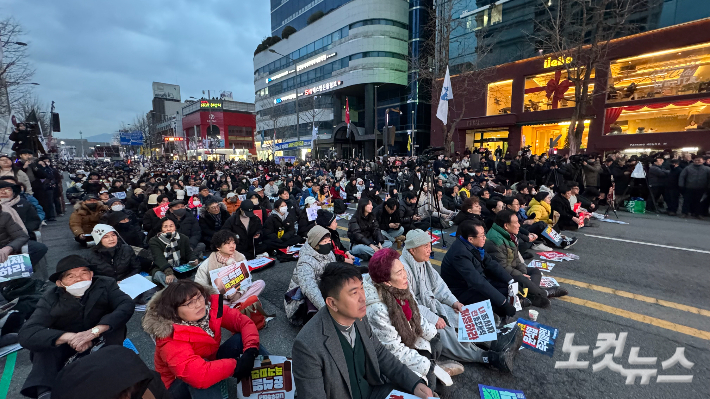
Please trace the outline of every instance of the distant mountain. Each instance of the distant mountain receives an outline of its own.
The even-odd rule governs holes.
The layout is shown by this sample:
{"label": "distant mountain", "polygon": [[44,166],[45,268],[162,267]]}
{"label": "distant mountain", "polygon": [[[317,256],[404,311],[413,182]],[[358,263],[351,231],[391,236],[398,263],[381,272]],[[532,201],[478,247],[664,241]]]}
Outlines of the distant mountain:
{"label": "distant mountain", "polygon": [[85,137],[88,142],[105,142],[110,143],[113,139],[113,134],[111,133],[106,133],[102,134]]}

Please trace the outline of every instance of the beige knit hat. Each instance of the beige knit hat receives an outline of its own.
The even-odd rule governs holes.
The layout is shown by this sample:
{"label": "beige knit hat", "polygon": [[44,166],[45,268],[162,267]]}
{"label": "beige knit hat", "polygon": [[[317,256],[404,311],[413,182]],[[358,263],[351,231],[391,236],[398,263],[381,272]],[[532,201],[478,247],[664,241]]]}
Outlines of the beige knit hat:
{"label": "beige knit hat", "polygon": [[307,237],[307,241],[310,246],[315,249],[318,245],[321,240],[327,235],[329,236],[330,234],[326,228],[316,225],[309,230]]}

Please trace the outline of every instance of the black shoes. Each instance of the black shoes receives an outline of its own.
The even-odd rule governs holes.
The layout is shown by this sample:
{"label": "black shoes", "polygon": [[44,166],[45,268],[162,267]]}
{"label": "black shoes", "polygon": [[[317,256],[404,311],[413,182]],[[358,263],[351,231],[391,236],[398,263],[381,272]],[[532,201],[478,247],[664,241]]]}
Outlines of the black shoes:
{"label": "black shoes", "polygon": [[533,304],[529,298],[525,297],[519,296],[519,298],[522,308],[527,308],[531,306],[533,306]]}
{"label": "black shoes", "polygon": [[529,260],[535,257],[531,254],[527,252],[522,253],[523,260]]}
{"label": "black shoes", "polygon": [[516,325],[511,328],[502,329],[498,336],[497,340],[492,342],[490,346],[489,350],[495,352],[500,352],[504,351],[508,347],[518,348],[521,346],[523,338],[522,330]]}
{"label": "black shoes", "polygon": [[550,300],[546,297],[539,295],[529,295],[529,298],[532,303],[533,306],[540,308],[549,308],[551,303],[550,304]]}
{"label": "black shoes", "polygon": [[562,249],[566,249],[574,245],[579,240],[575,237],[573,238],[565,238],[565,240],[561,243],[561,247]]}
{"label": "black shoes", "polygon": [[547,292],[547,297],[549,298],[560,297],[568,295],[568,291],[564,288],[558,287],[551,287],[546,290]]}
{"label": "black shoes", "polygon": [[492,343],[490,350],[483,353],[483,361],[499,371],[511,373],[514,367],[513,361],[518,352],[523,340],[522,330],[516,324],[513,328],[509,329],[505,332],[500,333],[497,340]]}

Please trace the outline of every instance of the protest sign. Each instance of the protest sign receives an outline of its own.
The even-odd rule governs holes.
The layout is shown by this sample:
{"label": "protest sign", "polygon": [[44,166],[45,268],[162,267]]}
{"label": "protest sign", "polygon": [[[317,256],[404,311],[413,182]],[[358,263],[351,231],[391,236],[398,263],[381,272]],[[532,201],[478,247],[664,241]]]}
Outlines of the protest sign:
{"label": "protest sign", "polygon": [[513,283],[508,285],[508,294],[510,302],[511,305],[518,311],[522,310],[522,306],[520,300],[517,295],[518,291],[518,284],[519,283],[515,282]]}
{"label": "protest sign", "polygon": [[186,195],[190,197],[199,193],[199,187],[193,186],[187,186],[185,187]]}
{"label": "protest sign", "polygon": [[242,288],[248,288],[251,284],[251,277],[246,262],[240,262],[238,263],[233,263],[224,267],[210,271],[210,281],[212,282],[212,286],[220,293],[228,296],[232,295]]}
{"label": "protest sign", "polygon": [[536,268],[542,271],[545,271],[550,272],[553,268],[555,265],[555,263],[545,262],[547,261],[536,260],[532,260],[528,265],[528,267],[531,267]]}
{"label": "protest sign", "polygon": [[479,384],[478,384],[480,396],[481,399],[526,399],[525,394],[521,391],[501,388]]}
{"label": "protest sign", "polygon": [[29,255],[25,254],[19,255],[10,255],[6,261],[0,264],[0,282],[4,282],[15,279],[27,277],[30,277],[33,272],[33,270]]}
{"label": "protest sign", "polygon": [[541,257],[546,260],[565,261],[576,260],[580,258],[578,256],[570,253],[563,253],[555,251],[547,251],[543,252],[536,253]]}
{"label": "protest sign", "polygon": [[260,269],[274,262],[274,259],[266,257],[259,257],[261,258],[256,258],[247,262],[248,268],[249,268],[249,272]]}
{"label": "protest sign", "polygon": [[[390,392],[390,394],[385,398],[388,399],[419,399],[417,396],[399,391],[395,390],[394,390]],[[429,399],[431,398],[426,398]]]}
{"label": "protest sign", "polygon": [[581,206],[581,204],[582,203],[578,202],[573,206],[573,212],[578,213]]}
{"label": "protest sign", "polygon": [[121,191],[112,193],[113,196],[118,199],[123,200],[126,198],[126,193],[124,192],[119,192]]}
{"label": "protest sign", "polygon": [[165,215],[167,211],[169,208],[169,204],[163,204],[153,208],[154,211],[157,216],[162,219]]}
{"label": "protest sign", "polygon": [[465,306],[461,310],[459,314],[458,333],[458,338],[459,342],[482,342],[495,340],[497,336],[492,308],[490,300],[480,302]]}
{"label": "protest sign", "polygon": [[119,282],[118,283],[119,288],[133,299],[134,299],[141,294],[151,289],[156,287],[156,285],[144,277],[138,274],[136,274],[125,279]]}
{"label": "protest sign", "polygon": [[317,217],[317,211],[322,208],[319,206],[313,206],[311,207],[306,209],[308,220],[311,221],[315,220]]}
{"label": "protest sign", "polygon": [[238,399],[293,399],[295,395],[295,383],[292,372],[292,359],[281,356],[270,356],[266,357],[258,356],[254,363],[254,367],[249,376],[241,380],[238,384]]}
{"label": "protest sign", "polygon": [[173,267],[174,272],[184,273],[188,272],[200,266],[198,265],[200,264],[192,264],[189,263],[185,264]]}
{"label": "protest sign", "polygon": [[540,287],[547,288],[555,287],[559,286],[559,284],[555,278],[551,277],[543,276],[541,279],[540,283]]}
{"label": "protest sign", "polygon": [[246,200],[246,196],[245,194],[243,195],[238,195],[239,200],[241,201],[245,201]]}
{"label": "protest sign", "polygon": [[563,240],[561,235],[557,232],[550,226],[549,226],[542,232],[542,236],[556,244],[554,245],[560,246]]}
{"label": "protest sign", "polygon": [[523,333],[523,341],[522,346],[533,350],[551,357],[553,356],[555,341],[558,335],[558,329],[554,328],[532,321],[519,318],[517,322]]}

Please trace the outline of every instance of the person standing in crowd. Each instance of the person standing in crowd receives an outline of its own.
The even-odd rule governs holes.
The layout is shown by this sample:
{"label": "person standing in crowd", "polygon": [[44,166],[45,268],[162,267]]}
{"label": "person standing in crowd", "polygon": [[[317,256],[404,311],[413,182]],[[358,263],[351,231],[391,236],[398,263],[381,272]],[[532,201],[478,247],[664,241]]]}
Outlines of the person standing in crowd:
{"label": "person standing in crowd", "polygon": [[670,166],[670,172],[667,179],[667,184],[664,197],[666,204],[666,208],[669,216],[676,216],[678,211],[680,195],[679,179],[683,169],[680,165],[680,160],[676,159],[672,159],[669,164]]}
{"label": "person standing in crowd", "polygon": [[169,218],[165,217],[158,223],[159,233],[149,240],[149,248],[153,258],[153,263],[154,267],[151,273],[153,281],[162,286],[166,286],[177,279],[172,268],[188,263],[196,265],[198,261],[197,257],[193,253],[190,247],[189,238],[179,233],[176,228],[174,221]]}
{"label": "person standing in crowd", "polygon": [[12,176],[16,179],[18,183],[22,183],[25,187],[26,192],[31,195],[33,194],[31,183],[29,178],[26,173],[18,168],[14,166],[12,159],[8,155],[2,154],[0,157],[0,177],[8,176]]}
{"label": "person standing in crowd", "polygon": [[392,242],[388,240],[382,235],[379,223],[374,216],[372,203],[368,198],[363,198],[358,202],[358,206],[356,211],[349,223],[347,236],[351,241],[351,254],[367,260],[377,251],[383,248],[391,248]]}
{"label": "person standing in crowd", "polygon": [[75,239],[81,246],[85,247],[97,244],[91,240],[91,233],[95,225],[99,223],[102,216],[107,212],[109,208],[99,201],[98,195],[93,193],[85,193],[83,201],[78,203],[74,206],[74,210],[70,217],[69,224]]}
{"label": "person standing in crowd", "polygon": [[[667,203],[665,192],[665,189],[667,185],[667,181],[671,171],[663,167],[665,158],[661,155],[655,157],[654,162],[649,165],[647,176],[647,182],[650,189],[649,195],[653,197],[652,201],[650,197],[646,205],[647,210],[655,212],[658,212],[658,204],[662,196]],[[656,208],[654,208],[654,203],[656,204]]]}
{"label": "person standing in crowd", "polygon": [[36,210],[28,201],[21,197],[21,190],[19,185],[7,180],[0,180],[0,204],[10,207],[15,210],[22,221],[25,228],[32,239],[36,239],[33,231],[39,230],[41,222]]}
{"label": "person standing in crowd", "polygon": [[[234,376],[238,381],[249,376],[254,366],[254,361],[258,355],[268,355],[267,351],[260,345],[258,330],[252,321],[236,309],[224,306],[219,295],[211,295],[204,286],[196,282],[181,280],[169,285],[162,291],[153,296],[147,307],[142,324],[144,329],[156,342],[154,361],[155,368],[172,397],[176,399],[222,399],[220,382]],[[222,327],[234,334],[222,343]]]}
{"label": "person standing in crowd", "polygon": [[22,388],[21,393],[31,398],[50,399],[51,389],[59,372],[69,359],[84,353],[102,340],[105,345],[122,345],[127,333],[126,325],[134,311],[134,303],[128,295],[121,291],[114,279],[109,277],[94,275],[95,267],[78,255],[70,255],[57,262],[56,272],[48,278],[56,285],[45,290],[34,311],[19,332],[19,343],[32,352],[32,368]]}
{"label": "person standing in crowd", "polygon": [[705,213],[700,208],[700,204],[702,197],[710,187],[710,167],[704,165],[703,157],[697,155],[693,160],[691,164],[684,168],[679,177],[679,181],[678,185],[683,194],[682,218],[686,218],[692,216],[699,219],[702,219],[701,213]]}
{"label": "person standing in crowd", "polygon": [[[394,388],[424,399],[432,397],[433,393],[422,379],[403,364],[380,343],[365,317],[367,312],[365,295],[360,271],[345,263],[329,263],[324,270],[318,287],[326,303],[301,330],[293,344],[292,355],[294,363],[300,365],[293,370],[297,391],[306,398],[313,399],[342,398],[365,399],[385,399]],[[347,378],[343,372],[347,370]]]}

